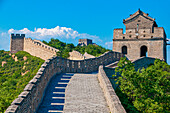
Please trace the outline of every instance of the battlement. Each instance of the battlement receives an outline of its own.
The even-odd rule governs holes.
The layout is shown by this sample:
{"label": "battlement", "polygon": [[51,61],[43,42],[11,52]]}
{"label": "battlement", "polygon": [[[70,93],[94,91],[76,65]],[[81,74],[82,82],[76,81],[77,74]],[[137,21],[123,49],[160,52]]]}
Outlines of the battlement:
{"label": "battlement", "polygon": [[25,36],[25,34],[11,34],[11,38],[24,38]]}

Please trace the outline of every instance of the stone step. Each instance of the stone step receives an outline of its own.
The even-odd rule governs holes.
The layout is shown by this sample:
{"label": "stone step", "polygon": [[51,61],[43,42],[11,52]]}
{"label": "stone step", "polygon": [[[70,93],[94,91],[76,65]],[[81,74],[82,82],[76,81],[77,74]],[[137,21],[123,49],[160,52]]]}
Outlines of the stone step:
{"label": "stone step", "polygon": [[61,77],[71,77],[73,76],[64,75]]}
{"label": "stone step", "polygon": [[53,92],[53,94],[65,94],[65,92]]}
{"label": "stone step", "polygon": [[52,99],[65,99],[65,97],[52,97]]}
{"label": "stone step", "polygon": [[66,78],[61,78],[61,80],[70,80],[71,78],[70,79]]}
{"label": "stone step", "polygon": [[51,103],[51,105],[64,105],[64,103]]}
{"label": "stone step", "polygon": [[58,82],[58,84],[68,84],[68,82]]}
{"label": "stone step", "polygon": [[54,113],[63,113],[63,110],[59,111],[61,110],[50,110],[47,112]]}
{"label": "stone step", "polygon": [[54,87],[57,89],[65,89],[67,87]]}

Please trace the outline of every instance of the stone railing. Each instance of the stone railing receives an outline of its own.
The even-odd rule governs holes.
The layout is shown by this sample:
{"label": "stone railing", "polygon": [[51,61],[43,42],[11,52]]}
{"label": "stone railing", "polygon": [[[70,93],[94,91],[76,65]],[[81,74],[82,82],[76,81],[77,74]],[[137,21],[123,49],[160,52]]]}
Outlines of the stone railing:
{"label": "stone railing", "polygon": [[108,105],[110,109],[111,113],[126,113],[126,112],[121,103],[113,88],[111,83],[110,82],[110,81],[106,75],[106,74],[104,70],[102,65],[101,67],[100,65],[98,73],[98,77],[99,83],[104,93],[104,95],[106,99]]}
{"label": "stone railing", "polygon": [[109,51],[111,52],[107,52],[100,56],[99,57],[85,60],[75,60],[77,61],[62,58],[60,57],[52,57],[52,58],[45,61],[40,68],[37,73],[34,77],[26,86],[23,92],[12,102],[11,106],[9,106],[5,113],[19,113],[23,112],[28,113],[32,113],[36,112],[37,109],[43,98],[46,87],[47,87],[50,80],[54,75],[62,73],[76,73],[76,72],[80,73],[84,73],[93,72],[97,71],[99,66],[102,65],[107,65],[110,63],[120,60],[120,59],[124,55],[116,52]]}

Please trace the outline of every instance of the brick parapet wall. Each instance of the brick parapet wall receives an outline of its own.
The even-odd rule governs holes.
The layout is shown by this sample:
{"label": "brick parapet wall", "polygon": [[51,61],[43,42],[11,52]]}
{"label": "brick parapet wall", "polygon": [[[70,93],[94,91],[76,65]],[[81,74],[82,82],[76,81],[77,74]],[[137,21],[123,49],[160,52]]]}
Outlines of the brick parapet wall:
{"label": "brick parapet wall", "polygon": [[104,66],[116,61],[120,60],[121,57],[123,57],[123,54],[111,51],[109,52],[107,52],[100,56],[96,58],[94,58],[83,60],[76,60],[76,61],[63,58],[59,57],[52,57],[52,58],[45,61],[40,68],[37,73],[32,80],[28,83],[24,89],[24,91],[11,103],[11,107],[10,105],[5,112],[6,113],[22,113],[20,112],[32,113],[36,111],[42,100],[47,86],[50,81],[50,80],[54,75],[62,73],[74,73],[78,72],[79,73],[85,73],[97,71],[99,66],[101,65],[105,65]]}
{"label": "brick parapet wall", "polygon": [[56,52],[60,51],[59,50],[47,45],[42,42],[38,40],[33,40],[30,38],[24,38],[24,48],[23,50],[29,53],[34,56],[39,57],[42,59],[46,60],[54,56],[56,56]]}
{"label": "brick parapet wall", "polygon": [[98,73],[98,77],[99,83],[104,93],[105,98],[110,109],[111,113],[126,113],[126,112],[121,103],[112,86],[112,85],[109,80],[107,76],[106,75],[105,70],[104,72],[103,66],[100,66],[99,69]]}

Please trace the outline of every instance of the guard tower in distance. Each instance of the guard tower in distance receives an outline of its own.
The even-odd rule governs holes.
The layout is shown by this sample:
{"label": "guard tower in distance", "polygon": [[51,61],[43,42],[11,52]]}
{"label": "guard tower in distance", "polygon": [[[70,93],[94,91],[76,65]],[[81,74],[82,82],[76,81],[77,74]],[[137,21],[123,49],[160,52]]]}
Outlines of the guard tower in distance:
{"label": "guard tower in distance", "polygon": [[10,44],[11,42],[10,47],[10,51],[11,53],[15,53],[19,51],[23,51],[24,49],[24,42],[25,34],[20,34],[22,35],[18,34],[14,35],[15,34],[11,34],[11,40]]}
{"label": "guard tower in distance", "polygon": [[154,19],[148,16],[150,14],[147,14],[143,12],[139,9],[138,11],[131,15],[130,16],[129,18],[125,19],[123,19],[123,22],[126,27],[126,30],[124,34],[122,28],[116,29],[114,29],[113,42],[113,51],[120,52],[124,54],[128,57],[129,60],[133,60],[137,59],[141,57],[151,57],[160,59],[166,61],[166,35],[163,27],[158,27],[158,26]]}

